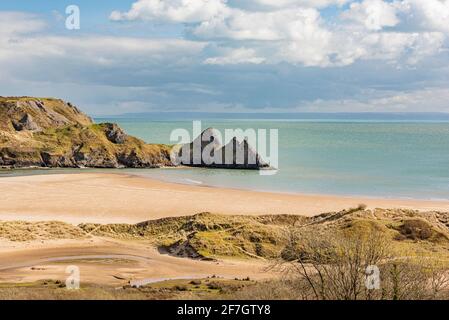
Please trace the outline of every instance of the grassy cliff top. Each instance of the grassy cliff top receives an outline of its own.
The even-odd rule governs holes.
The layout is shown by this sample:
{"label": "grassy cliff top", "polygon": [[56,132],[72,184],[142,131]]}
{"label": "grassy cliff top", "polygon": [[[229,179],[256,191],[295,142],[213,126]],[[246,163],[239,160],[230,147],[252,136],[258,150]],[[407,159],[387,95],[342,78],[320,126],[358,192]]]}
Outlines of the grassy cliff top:
{"label": "grassy cliff top", "polygon": [[26,131],[24,130],[35,131],[40,131],[51,128],[59,128],[64,126],[77,124],[82,125],[89,125],[93,123],[92,119],[69,102],[65,102],[59,99],[49,98],[21,97],[0,97],[0,130],[9,132]]}

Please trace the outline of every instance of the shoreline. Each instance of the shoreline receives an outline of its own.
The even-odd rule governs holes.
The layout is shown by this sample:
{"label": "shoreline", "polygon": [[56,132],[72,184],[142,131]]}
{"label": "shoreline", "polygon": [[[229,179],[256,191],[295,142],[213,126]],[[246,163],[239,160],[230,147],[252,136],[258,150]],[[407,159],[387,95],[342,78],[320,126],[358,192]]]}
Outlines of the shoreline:
{"label": "shoreline", "polygon": [[369,208],[400,209],[410,209],[422,211],[449,211],[449,201],[437,200],[390,199],[378,198],[323,195],[295,194],[264,192],[168,182],[129,173],[118,173],[83,172],[79,173],[63,173],[0,177],[0,220],[47,221],[61,221],[74,224],[83,223],[138,223],[144,221],[174,216],[186,216],[204,212],[232,215],[253,215],[288,214],[310,216],[326,212],[334,212],[364,204]]}
{"label": "shoreline", "polygon": [[[124,176],[137,177],[145,179],[158,181],[163,183],[206,188],[221,189],[249,192],[267,193],[272,194],[312,197],[329,197],[368,200],[407,201],[442,202],[449,202],[449,199],[441,198],[417,198],[409,196],[390,196],[392,197],[377,195],[351,194],[323,193],[288,191],[279,190],[277,191],[266,189],[255,189],[251,188],[213,185],[205,183],[201,181],[196,181],[185,177],[183,180],[190,180],[192,183],[184,182],[180,179],[175,180],[154,176],[150,176],[150,174],[129,172],[129,170],[154,170],[160,169],[167,170],[176,170],[191,169],[195,167],[181,166],[177,167],[164,167],[149,169],[141,169],[119,168],[114,169],[102,168],[55,168],[35,167],[13,168],[4,168],[0,167],[0,180],[3,178],[53,175],[91,174],[106,174]],[[33,174],[13,174],[18,171],[29,171]],[[228,170],[230,169],[210,168],[205,168],[209,170]],[[11,175],[2,175],[3,172],[11,172]],[[128,170],[128,171],[119,172],[122,170]],[[40,171],[43,173],[38,173]]]}
{"label": "shoreline", "polygon": [[[283,195],[287,195],[313,197],[333,197],[353,199],[362,199],[381,200],[404,201],[426,201],[445,202],[449,202],[449,199],[439,198],[416,198],[404,196],[405,197],[396,197],[394,196],[390,197],[370,195],[354,194],[316,193],[289,191],[281,191],[283,190],[276,191],[265,189],[254,189],[242,187],[219,186],[196,181],[200,183],[196,183],[192,180],[187,178],[183,180],[189,180],[193,183],[189,183],[180,181],[170,181],[172,180],[156,177],[151,177],[141,174],[111,172],[111,174],[126,175],[134,176],[152,180],[156,180],[162,182],[182,185],[189,186],[211,188],[250,192],[266,193]],[[166,167],[160,169],[176,169],[191,168],[189,167],[177,168],[167,167]],[[218,170],[214,168],[208,168],[212,170]],[[220,170],[228,170],[226,169],[217,169]]]}

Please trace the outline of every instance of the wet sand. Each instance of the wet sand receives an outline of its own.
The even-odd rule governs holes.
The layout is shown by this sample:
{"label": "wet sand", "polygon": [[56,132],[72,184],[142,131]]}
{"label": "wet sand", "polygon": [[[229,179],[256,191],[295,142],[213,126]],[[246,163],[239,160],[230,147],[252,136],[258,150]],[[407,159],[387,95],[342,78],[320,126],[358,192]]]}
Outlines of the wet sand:
{"label": "wet sand", "polygon": [[255,279],[271,278],[276,275],[271,272],[267,272],[268,262],[261,260],[235,260],[203,261],[174,257],[160,253],[150,244],[142,242],[95,238],[84,240],[64,240],[42,243],[38,242],[24,243],[14,248],[12,244],[0,243],[0,283],[19,283],[32,282],[44,279],[51,279],[63,281],[67,278],[66,267],[71,266],[77,266],[80,271],[82,282],[118,286],[122,286],[131,283],[141,284],[162,281],[166,279],[189,279],[210,277],[214,275],[230,279],[248,277]]}
{"label": "wet sand", "polygon": [[163,217],[189,215],[204,212],[251,215],[268,214],[282,214],[313,215],[325,212],[336,211],[364,203],[370,208],[404,208],[408,209],[449,211],[449,201],[403,200],[332,196],[324,195],[285,194],[177,184],[132,175],[101,173],[78,173],[74,174],[65,174],[7,177],[0,178],[0,220],[13,220],[42,221],[55,220],[78,224],[87,222],[104,223],[134,223]]}

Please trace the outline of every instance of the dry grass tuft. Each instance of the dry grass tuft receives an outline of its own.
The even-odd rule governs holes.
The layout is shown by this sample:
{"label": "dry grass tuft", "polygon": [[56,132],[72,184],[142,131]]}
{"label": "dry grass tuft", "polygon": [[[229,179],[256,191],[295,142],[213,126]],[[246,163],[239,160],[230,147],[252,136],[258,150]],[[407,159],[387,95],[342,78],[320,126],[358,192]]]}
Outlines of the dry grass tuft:
{"label": "dry grass tuft", "polygon": [[0,238],[2,238],[11,241],[19,242],[41,240],[71,239],[79,239],[87,237],[87,234],[81,229],[75,226],[66,223],[53,221],[47,222],[33,222],[11,221],[9,222],[0,222]]}

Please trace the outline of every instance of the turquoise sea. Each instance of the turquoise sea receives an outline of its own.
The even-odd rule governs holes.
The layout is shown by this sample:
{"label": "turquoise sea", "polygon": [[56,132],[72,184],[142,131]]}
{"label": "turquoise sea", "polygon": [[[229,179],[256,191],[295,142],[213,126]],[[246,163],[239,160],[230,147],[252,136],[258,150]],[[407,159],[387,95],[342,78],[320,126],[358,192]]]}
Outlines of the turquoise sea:
{"label": "turquoise sea", "polygon": [[[259,120],[237,119],[208,119],[202,121],[202,128],[214,127],[224,133],[224,129],[247,128],[279,129],[279,172],[272,176],[260,176],[257,171],[229,170],[190,168],[132,170],[124,168],[120,171],[181,183],[282,192],[345,195],[355,195],[375,197],[428,199],[449,199],[449,121],[419,120],[394,120],[372,119],[366,120],[346,119],[263,119]],[[170,134],[173,129],[182,128],[192,131],[192,121],[183,119],[171,120],[159,120],[136,116],[132,117],[96,118],[96,122],[117,122],[130,134],[139,137],[148,142],[170,144]],[[41,174],[43,170],[29,171],[4,172],[0,175],[21,174]],[[60,172],[62,170],[49,170],[48,173]]]}
{"label": "turquoise sea", "polygon": [[[274,120],[267,119],[255,120],[241,119],[219,120],[209,119],[202,122],[202,128],[213,127],[218,129],[224,134],[224,128],[279,129],[279,172],[272,176],[261,176],[255,171],[203,169],[175,169],[129,170],[137,173],[175,182],[260,190],[318,194],[359,195],[377,197],[433,199],[449,199],[449,121],[407,121],[325,119],[317,120],[280,119]],[[173,129],[182,128],[192,131],[192,120],[151,120],[145,117],[96,119],[97,122],[111,121],[119,123],[128,133],[153,143],[170,143],[170,134]]]}

